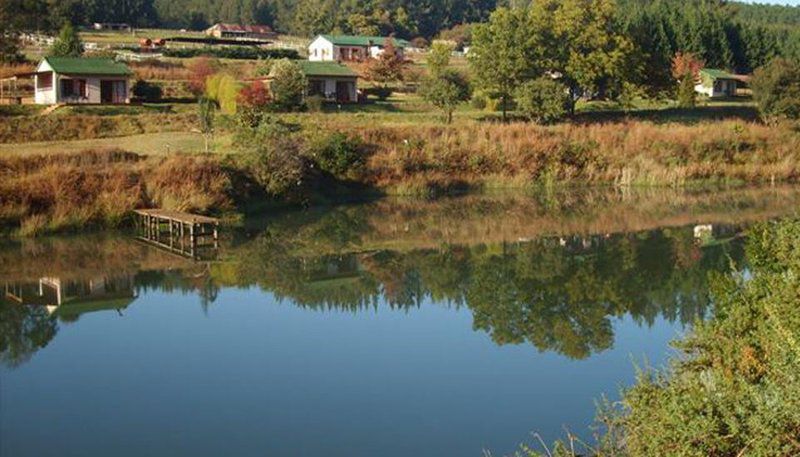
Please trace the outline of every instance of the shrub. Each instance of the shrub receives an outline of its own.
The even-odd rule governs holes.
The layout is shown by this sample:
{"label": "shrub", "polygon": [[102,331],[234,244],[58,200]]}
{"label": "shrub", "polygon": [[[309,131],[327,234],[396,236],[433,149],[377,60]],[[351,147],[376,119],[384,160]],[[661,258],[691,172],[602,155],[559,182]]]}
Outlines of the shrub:
{"label": "shrub", "polygon": [[552,123],[564,117],[570,111],[570,97],[566,87],[561,83],[546,76],[535,80],[524,83],[518,87],[515,93],[515,99],[518,108],[524,116],[533,121],[544,124]]}
{"label": "shrub", "polygon": [[383,86],[379,87],[368,88],[364,90],[364,91],[367,96],[372,96],[376,98],[381,101],[385,101],[392,95],[393,91],[390,87]]}
{"label": "shrub", "polygon": [[261,121],[264,114],[268,112],[272,101],[271,96],[262,81],[256,80],[241,89],[237,98],[238,104],[237,115],[238,113],[238,120],[243,126],[256,127]]}
{"label": "shrub", "polygon": [[306,106],[309,112],[321,112],[325,101],[324,97],[319,95],[315,95],[306,98]]}
{"label": "shrub", "polygon": [[281,110],[290,111],[297,110],[302,106],[307,84],[305,76],[298,64],[288,59],[283,59],[274,63],[271,71],[272,79],[270,87],[274,102],[277,108]]}
{"label": "shrub", "polygon": [[470,101],[470,106],[475,109],[480,110],[486,110],[488,103],[487,98],[485,95],[478,93],[474,93]]}
{"label": "shrub", "polygon": [[779,58],[756,70],[751,81],[751,86],[756,103],[763,118],[769,122],[773,122],[780,119],[800,119],[800,63]]}
{"label": "shrub", "polygon": [[241,150],[240,159],[244,168],[251,177],[257,183],[269,194],[276,197],[295,198],[302,187],[308,168],[307,160],[302,154],[302,142],[296,133],[296,129],[292,126],[270,117],[264,117],[256,128],[242,129],[237,133],[236,144]]}
{"label": "shrub", "polygon": [[315,159],[320,169],[340,178],[357,175],[362,169],[365,163],[365,157],[363,151],[363,145],[361,139],[357,137],[348,135],[340,132],[337,132],[315,138],[310,141],[309,150],[311,157]]}
{"label": "shrub", "polygon": [[150,102],[158,102],[162,97],[162,88],[159,86],[140,79],[136,81],[132,88],[132,92],[135,97],[143,101]]}

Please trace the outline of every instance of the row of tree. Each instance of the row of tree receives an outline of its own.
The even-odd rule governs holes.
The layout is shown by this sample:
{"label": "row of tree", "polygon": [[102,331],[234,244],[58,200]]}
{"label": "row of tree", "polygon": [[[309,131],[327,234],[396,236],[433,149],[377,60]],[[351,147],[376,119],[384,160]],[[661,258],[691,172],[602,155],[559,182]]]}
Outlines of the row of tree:
{"label": "row of tree", "polygon": [[[431,38],[443,32],[471,23],[484,22],[495,8],[527,6],[533,2],[528,0],[221,0],[3,0],[3,7],[10,11],[15,25],[24,30],[57,30],[66,20],[76,24],[92,22],[126,22],[136,26],[169,26],[199,29],[216,22],[270,25],[282,32],[308,36],[335,31],[373,35],[393,33],[404,38],[424,37]],[[798,50],[797,29],[800,22],[800,7],[743,4],[717,0],[621,0],[616,13],[624,29],[637,41],[653,44],[648,50],[664,50],[692,43],[709,63],[741,64],[747,66],[746,60],[773,51],[774,41],[779,41],[779,51]],[[764,43],[752,44],[755,39]]]}

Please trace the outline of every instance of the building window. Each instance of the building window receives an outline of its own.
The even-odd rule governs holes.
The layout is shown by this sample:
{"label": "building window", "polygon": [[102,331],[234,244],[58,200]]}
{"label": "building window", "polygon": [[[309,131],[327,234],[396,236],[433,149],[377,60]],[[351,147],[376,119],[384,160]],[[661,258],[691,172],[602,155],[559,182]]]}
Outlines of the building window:
{"label": "building window", "polygon": [[87,98],[87,90],[86,80],[80,79],[62,79],[61,82],[61,96],[64,98],[73,98],[78,97]]}
{"label": "building window", "polygon": [[38,88],[41,90],[48,90],[52,89],[53,79],[53,73],[48,72],[46,73],[42,73],[38,75]]}
{"label": "building window", "polygon": [[308,85],[308,96],[325,96],[325,81],[321,80],[309,80]]}

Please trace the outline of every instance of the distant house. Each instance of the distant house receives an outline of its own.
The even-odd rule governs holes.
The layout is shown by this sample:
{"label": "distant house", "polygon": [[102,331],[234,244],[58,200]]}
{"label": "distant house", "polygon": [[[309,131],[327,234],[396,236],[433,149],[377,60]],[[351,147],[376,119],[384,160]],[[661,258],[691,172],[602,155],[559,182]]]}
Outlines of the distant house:
{"label": "distant house", "polygon": [[[343,64],[335,62],[314,62],[301,60],[297,62],[306,78],[308,83],[306,94],[308,96],[320,96],[329,101],[334,101],[340,103],[354,103],[358,101],[358,88],[357,86],[358,74]],[[273,77],[269,76],[267,81],[271,81]]]}
{"label": "distant house", "polygon": [[739,89],[744,88],[749,80],[749,76],[729,73],[725,71],[716,69],[702,69],[699,73],[699,77],[695,89],[697,93],[705,95],[711,98],[736,96]]}
{"label": "distant house", "polygon": [[405,49],[410,46],[409,41],[392,38],[369,36],[325,35],[318,35],[309,46],[309,61],[357,61],[377,57],[383,53],[386,40],[391,39],[398,52],[402,55]]}
{"label": "distant house", "polygon": [[122,104],[129,103],[130,99],[129,77],[133,74],[126,65],[110,59],[95,58],[47,57],[38,66],[34,76],[35,94],[35,103],[48,105],[59,104]]}
{"label": "distant house", "polygon": [[271,39],[277,36],[270,26],[262,25],[243,25],[219,23],[214,25],[206,30],[206,35],[221,39]]}
{"label": "distant house", "polygon": [[93,29],[99,31],[105,30],[120,31],[131,31],[131,26],[126,23],[94,23],[92,26]]}

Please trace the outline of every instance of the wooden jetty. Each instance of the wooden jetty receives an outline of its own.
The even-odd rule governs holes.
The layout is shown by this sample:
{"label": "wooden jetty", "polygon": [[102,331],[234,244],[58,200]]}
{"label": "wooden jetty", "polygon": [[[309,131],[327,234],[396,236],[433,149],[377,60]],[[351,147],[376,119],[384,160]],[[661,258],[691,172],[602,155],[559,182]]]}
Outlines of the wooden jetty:
{"label": "wooden jetty", "polygon": [[138,216],[137,231],[137,238],[175,253],[196,259],[203,257],[202,253],[212,247],[215,252],[219,246],[219,220],[215,218],[174,211],[159,209],[141,209],[133,211]]}

